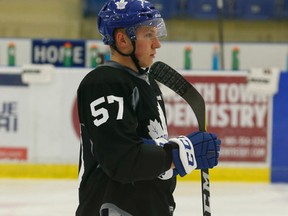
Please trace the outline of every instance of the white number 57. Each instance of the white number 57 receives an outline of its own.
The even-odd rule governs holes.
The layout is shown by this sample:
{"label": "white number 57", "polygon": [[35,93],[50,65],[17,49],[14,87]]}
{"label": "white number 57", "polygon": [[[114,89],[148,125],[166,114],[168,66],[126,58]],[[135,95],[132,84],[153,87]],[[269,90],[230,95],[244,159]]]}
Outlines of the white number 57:
{"label": "white number 57", "polygon": [[[91,112],[92,116],[96,118],[93,122],[94,122],[95,126],[97,126],[97,127],[104,123],[109,119],[109,115],[108,110],[102,107],[103,108],[96,109],[97,106],[101,104],[106,102],[105,99],[105,97],[101,97],[92,102],[90,105]],[[119,106],[118,111],[117,117],[116,118],[117,120],[121,120],[123,117],[123,99],[124,98],[111,95],[109,96],[107,96],[107,100],[108,104],[110,104],[116,102],[117,102]]]}

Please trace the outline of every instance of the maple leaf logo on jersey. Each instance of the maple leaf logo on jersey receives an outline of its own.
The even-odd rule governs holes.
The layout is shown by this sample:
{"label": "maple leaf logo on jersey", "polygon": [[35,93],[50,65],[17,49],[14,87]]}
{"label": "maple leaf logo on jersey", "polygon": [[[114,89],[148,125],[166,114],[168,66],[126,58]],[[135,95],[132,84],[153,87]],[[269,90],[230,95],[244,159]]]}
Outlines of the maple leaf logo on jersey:
{"label": "maple leaf logo on jersey", "polygon": [[150,125],[148,127],[149,131],[149,135],[154,139],[161,137],[165,137],[166,134],[164,132],[162,127],[160,123],[155,119],[154,121],[150,120]]}
{"label": "maple leaf logo on jersey", "polygon": [[149,134],[152,139],[156,139],[161,137],[167,139],[168,139],[168,135],[167,128],[165,120],[164,114],[158,102],[158,106],[159,118],[160,116],[161,123],[156,120],[156,118],[154,121],[150,120],[150,125],[149,123],[148,128]]}
{"label": "maple leaf logo on jersey", "polygon": [[125,2],[125,0],[120,0],[120,2],[115,2],[116,6],[117,4],[117,9],[121,10],[124,9],[125,9],[126,5],[128,2]]}

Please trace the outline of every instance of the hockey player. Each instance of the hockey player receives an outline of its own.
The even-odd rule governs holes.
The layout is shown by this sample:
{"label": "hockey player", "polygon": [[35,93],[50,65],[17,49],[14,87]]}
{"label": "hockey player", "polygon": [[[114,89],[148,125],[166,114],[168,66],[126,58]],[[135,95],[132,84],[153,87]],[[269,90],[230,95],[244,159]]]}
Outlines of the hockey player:
{"label": "hockey player", "polygon": [[150,2],[141,0],[109,0],[100,11],[98,17],[98,29],[103,38],[103,43],[111,47],[111,61],[97,67],[85,76],[78,89],[78,106],[81,129],[81,144],[79,168],[79,204],[75,216],[172,216],[175,208],[173,194],[176,184],[176,175],[184,176],[195,169],[210,168],[217,166],[220,148],[220,141],[215,134],[203,132],[194,132],[186,136],[168,138],[164,104],[161,92],[156,82],[149,77],[148,69],[151,65],[156,54],[156,49],[161,48],[159,38],[166,36],[166,29],[165,24],[159,12]]}

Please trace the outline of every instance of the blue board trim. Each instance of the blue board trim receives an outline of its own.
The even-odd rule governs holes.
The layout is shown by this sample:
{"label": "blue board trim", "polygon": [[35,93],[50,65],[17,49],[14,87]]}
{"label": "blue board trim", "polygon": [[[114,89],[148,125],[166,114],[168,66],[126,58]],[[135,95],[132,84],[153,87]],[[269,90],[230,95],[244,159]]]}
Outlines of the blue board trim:
{"label": "blue board trim", "polygon": [[19,74],[0,74],[0,86],[28,86],[28,85],[22,82],[21,75]]}
{"label": "blue board trim", "polygon": [[273,118],[272,141],[272,153],[271,174],[271,181],[275,183],[278,182],[284,182],[288,183],[288,155],[287,157],[288,151],[288,72],[282,72],[280,75],[279,89],[278,93],[274,96],[273,105]]}

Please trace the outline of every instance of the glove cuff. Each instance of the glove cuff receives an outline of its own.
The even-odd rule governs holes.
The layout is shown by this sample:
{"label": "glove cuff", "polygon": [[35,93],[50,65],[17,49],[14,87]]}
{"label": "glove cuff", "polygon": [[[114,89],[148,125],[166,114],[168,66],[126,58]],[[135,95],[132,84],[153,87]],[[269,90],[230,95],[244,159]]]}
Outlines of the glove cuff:
{"label": "glove cuff", "polygon": [[[180,175],[180,176],[184,176],[189,173],[196,169],[197,165],[196,159],[193,146],[190,140],[185,136],[178,136],[180,137],[170,139],[169,142],[171,146],[172,150],[172,153],[174,164],[176,168]],[[174,147],[177,145],[178,149]]]}

